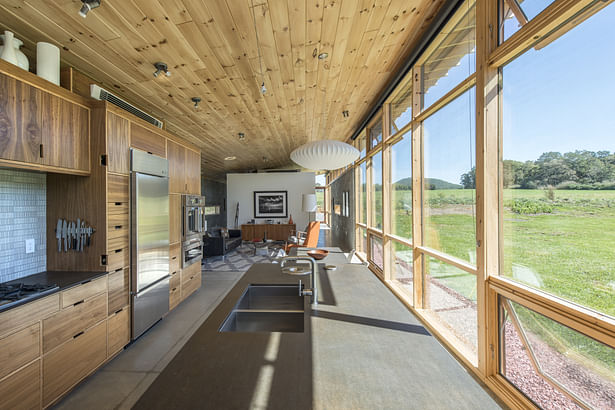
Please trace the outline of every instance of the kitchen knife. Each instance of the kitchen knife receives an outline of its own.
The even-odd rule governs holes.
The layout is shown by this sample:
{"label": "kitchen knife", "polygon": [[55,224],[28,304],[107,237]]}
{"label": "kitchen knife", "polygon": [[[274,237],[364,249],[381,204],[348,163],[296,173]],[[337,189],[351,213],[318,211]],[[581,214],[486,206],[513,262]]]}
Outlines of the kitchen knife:
{"label": "kitchen knife", "polygon": [[81,219],[79,218],[77,219],[76,228],[76,232],[75,230],[76,236],[76,250],[79,251],[80,251],[81,245],[81,234],[80,230],[81,226]]}
{"label": "kitchen knife", "polygon": [[58,252],[61,252],[62,248],[62,220],[60,219],[59,218],[57,222],[56,233],[56,237],[58,241]]}
{"label": "kitchen knife", "polygon": [[68,225],[66,220],[63,220],[62,227],[62,237],[64,240],[64,247],[66,253],[68,250]]}
{"label": "kitchen knife", "polygon": [[80,250],[82,253],[84,249],[85,235],[85,222],[83,221],[81,222],[80,239]]}
{"label": "kitchen knife", "polygon": [[68,244],[68,248],[69,250],[73,248],[73,223],[69,221],[67,224],[67,228]]}
{"label": "kitchen knife", "polygon": [[91,243],[91,235],[93,230],[89,225],[87,228],[87,246],[89,247]]}

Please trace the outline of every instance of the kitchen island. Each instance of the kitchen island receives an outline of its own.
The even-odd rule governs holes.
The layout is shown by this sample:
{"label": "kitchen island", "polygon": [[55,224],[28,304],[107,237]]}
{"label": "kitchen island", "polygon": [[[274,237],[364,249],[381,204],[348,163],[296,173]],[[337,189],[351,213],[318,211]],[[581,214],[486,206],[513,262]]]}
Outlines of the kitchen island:
{"label": "kitchen island", "polygon": [[[248,286],[252,284],[297,284],[299,279],[308,284],[308,276],[292,276],[282,273],[278,264],[254,264],[227,295],[136,404],[137,409],[166,408],[201,408],[226,409],[268,408],[272,409],[377,408],[500,408],[492,398],[365,266],[347,263],[343,253],[332,253],[318,264],[317,282],[320,304],[307,306],[303,333],[285,332],[219,332],[220,327]],[[334,271],[325,271],[324,266],[333,263],[339,267]]]}

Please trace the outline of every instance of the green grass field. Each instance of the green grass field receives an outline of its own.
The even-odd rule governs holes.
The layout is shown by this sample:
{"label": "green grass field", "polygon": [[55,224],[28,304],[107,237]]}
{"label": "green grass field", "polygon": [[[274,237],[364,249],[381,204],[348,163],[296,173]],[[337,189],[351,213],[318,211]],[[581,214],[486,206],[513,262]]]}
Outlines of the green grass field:
{"label": "green grass field", "polygon": [[[615,191],[606,190],[594,191],[570,190],[534,190],[506,189],[503,193],[504,208],[503,217],[503,245],[501,274],[584,306],[615,317]],[[426,245],[475,264],[475,223],[473,203],[474,191],[458,189],[427,191],[424,200],[426,206],[425,235]],[[615,371],[615,354],[613,350],[582,335],[537,314],[519,308],[519,317],[529,328],[555,349],[563,353],[572,352],[584,358],[584,366]],[[426,272],[451,289],[472,300],[476,300],[476,277],[429,257]],[[411,191],[395,191],[392,203],[394,207],[394,231],[396,235],[409,238],[411,234]],[[513,205],[519,201],[545,207],[550,212],[528,213],[513,212]]]}
{"label": "green grass field", "polygon": [[[615,316],[615,250],[615,191],[552,190],[553,199],[548,199],[548,190],[505,189],[504,195],[502,274],[590,308]],[[473,190],[427,190],[424,200],[427,212],[425,223],[425,245],[475,264],[475,221],[473,203]],[[391,202],[395,206],[393,231],[396,235],[409,238],[411,234],[411,191],[395,191]],[[521,214],[510,211],[514,200],[528,200],[549,205],[552,209],[551,213]],[[473,297],[474,289],[467,285],[451,287],[468,297]]]}

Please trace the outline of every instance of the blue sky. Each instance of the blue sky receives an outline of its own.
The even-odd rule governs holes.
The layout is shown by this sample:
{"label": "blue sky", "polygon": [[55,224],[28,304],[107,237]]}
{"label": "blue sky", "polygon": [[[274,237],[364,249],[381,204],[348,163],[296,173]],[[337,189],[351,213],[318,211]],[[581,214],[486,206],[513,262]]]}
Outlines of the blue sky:
{"label": "blue sky", "polygon": [[[602,150],[615,151],[615,47],[614,40],[615,4],[611,4],[574,29],[539,51],[531,49],[503,68],[503,158],[523,161],[537,159],[542,153],[550,151]],[[474,137],[475,133],[474,114],[475,95],[473,90],[460,97],[425,121],[425,167],[426,177],[441,179],[458,184],[461,174],[468,171],[475,162]],[[426,102],[437,99],[467,76],[469,60],[475,58],[472,54],[450,70],[449,75],[438,82],[425,96]],[[529,17],[533,17],[552,1],[525,1],[523,5]],[[410,174],[410,161],[396,159],[393,172],[393,181],[397,181],[396,174],[404,177]]]}

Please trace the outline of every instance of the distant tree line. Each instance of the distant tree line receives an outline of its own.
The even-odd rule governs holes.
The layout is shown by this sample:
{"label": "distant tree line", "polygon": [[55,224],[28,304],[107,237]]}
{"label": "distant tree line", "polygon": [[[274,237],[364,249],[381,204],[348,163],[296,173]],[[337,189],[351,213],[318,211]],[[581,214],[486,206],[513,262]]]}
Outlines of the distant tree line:
{"label": "distant tree line", "polygon": [[[600,151],[596,152],[583,150],[561,154],[557,152],[545,152],[537,160],[523,162],[512,160],[503,160],[503,188],[509,188],[536,189],[546,187],[554,187],[560,189],[615,189],[615,154],[608,151]],[[469,171],[461,175],[460,180],[462,186],[466,189],[475,189],[475,166]]]}
{"label": "distant tree line", "polygon": [[503,182],[504,188],[517,186],[524,189],[533,189],[550,186],[562,189],[615,189],[615,154],[608,151],[591,151],[579,150],[562,154],[558,152],[545,152],[537,160],[523,162],[508,160],[503,160]]}

